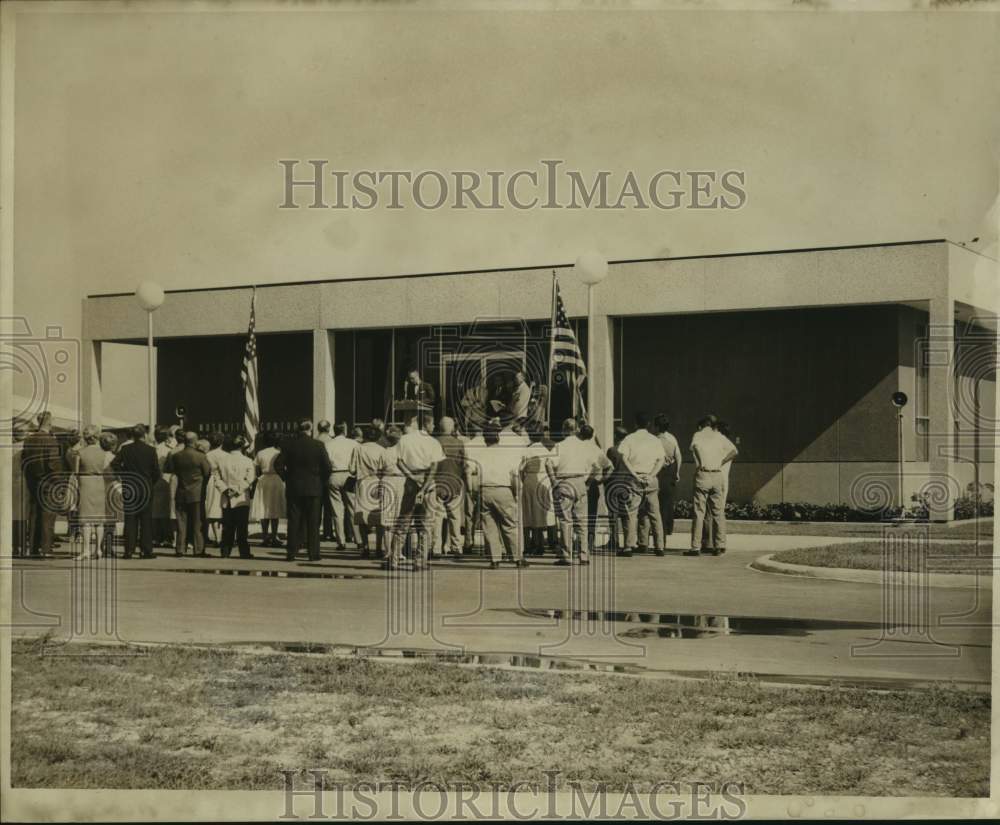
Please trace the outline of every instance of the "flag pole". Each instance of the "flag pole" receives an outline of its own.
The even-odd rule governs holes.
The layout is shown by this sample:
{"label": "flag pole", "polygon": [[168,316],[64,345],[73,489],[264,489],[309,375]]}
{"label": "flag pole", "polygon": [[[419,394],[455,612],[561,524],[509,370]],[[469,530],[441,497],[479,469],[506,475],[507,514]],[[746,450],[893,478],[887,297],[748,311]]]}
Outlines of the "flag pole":
{"label": "flag pole", "polygon": [[554,388],[553,383],[554,352],[555,340],[556,314],[556,272],[553,268],[552,273],[551,304],[550,343],[550,351],[548,375],[548,387],[547,398],[546,423],[549,427],[551,435],[551,415],[552,397]]}

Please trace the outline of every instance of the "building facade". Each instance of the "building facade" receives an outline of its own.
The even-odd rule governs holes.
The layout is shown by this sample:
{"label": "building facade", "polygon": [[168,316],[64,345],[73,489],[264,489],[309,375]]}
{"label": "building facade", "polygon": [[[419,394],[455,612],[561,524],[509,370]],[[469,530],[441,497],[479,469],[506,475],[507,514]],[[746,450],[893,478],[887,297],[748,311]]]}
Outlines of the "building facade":
{"label": "building facade", "polygon": [[[588,320],[588,293],[569,267],[556,267],[566,308],[588,362],[593,408],[587,412],[603,445],[610,443],[615,423],[629,426],[636,412],[666,412],[681,443],[688,444],[697,420],[709,411],[725,419],[740,438],[741,454],[732,472],[730,498],[735,501],[840,503],[869,509],[915,493],[929,499],[934,518],[950,518],[951,502],[975,484],[992,484],[995,423],[996,316],[1000,303],[996,262],[946,241],[923,241],[871,246],[612,262],[608,277],[594,288],[594,313]],[[299,417],[364,423],[376,417],[393,419],[393,399],[401,397],[406,373],[413,366],[438,390],[437,414],[456,414],[462,393],[489,376],[521,370],[534,383],[547,382],[552,267],[277,284],[256,289],[261,417],[265,427],[284,429]],[[156,317],[158,421],[173,424],[175,407],[183,405],[191,427],[240,428],[243,395],[239,375],[252,291],[251,286],[169,292]],[[84,420],[101,420],[102,383],[123,378],[102,371],[102,344],[144,342],[146,315],[131,295],[103,295],[84,300]],[[573,388],[554,380],[549,390],[554,424],[573,409]],[[909,402],[899,411],[890,401],[894,393],[905,392]]]}

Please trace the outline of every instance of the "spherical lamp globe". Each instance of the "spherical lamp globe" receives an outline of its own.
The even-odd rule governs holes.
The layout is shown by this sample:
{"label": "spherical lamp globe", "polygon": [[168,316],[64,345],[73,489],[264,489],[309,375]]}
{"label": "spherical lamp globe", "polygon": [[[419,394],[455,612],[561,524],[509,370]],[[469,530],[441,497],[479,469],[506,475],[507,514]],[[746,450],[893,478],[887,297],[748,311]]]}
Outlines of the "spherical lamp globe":
{"label": "spherical lamp globe", "polygon": [[604,280],[608,273],[608,262],[598,251],[588,251],[577,258],[574,268],[583,283],[592,286],[597,284]]}
{"label": "spherical lamp globe", "polygon": [[165,298],[163,289],[157,284],[151,281],[145,281],[138,286],[135,293],[136,298],[141,307],[148,312],[152,312],[159,308],[163,303]]}

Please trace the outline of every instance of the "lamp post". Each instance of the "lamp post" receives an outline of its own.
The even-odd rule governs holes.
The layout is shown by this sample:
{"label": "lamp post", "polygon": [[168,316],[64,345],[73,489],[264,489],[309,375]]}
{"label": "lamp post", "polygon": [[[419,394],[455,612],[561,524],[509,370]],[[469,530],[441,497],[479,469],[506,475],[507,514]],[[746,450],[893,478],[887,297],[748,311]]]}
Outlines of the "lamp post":
{"label": "lamp post", "polygon": [[898,454],[898,498],[900,510],[899,518],[903,519],[904,501],[904,453],[903,430],[903,409],[908,402],[908,396],[903,392],[899,391],[892,393],[891,402],[897,411],[897,432]]}
{"label": "lamp post", "polygon": [[145,281],[138,286],[135,293],[138,303],[147,314],[147,357],[148,379],[148,411],[149,431],[151,435],[155,427],[154,395],[155,389],[153,331],[153,313],[163,304],[165,296],[162,287],[152,281]]}
{"label": "lamp post", "polygon": [[587,416],[592,422],[594,413],[595,397],[594,382],[592,376],[594,365],[594,344],[595,340],[594,317],[594,287],[605,279],[608,273],[608,263],[605,257],[598,252],[593,250],[584,253],[576,260],[574,268],[580,279],[588,288],[588,315],[587,380]]}

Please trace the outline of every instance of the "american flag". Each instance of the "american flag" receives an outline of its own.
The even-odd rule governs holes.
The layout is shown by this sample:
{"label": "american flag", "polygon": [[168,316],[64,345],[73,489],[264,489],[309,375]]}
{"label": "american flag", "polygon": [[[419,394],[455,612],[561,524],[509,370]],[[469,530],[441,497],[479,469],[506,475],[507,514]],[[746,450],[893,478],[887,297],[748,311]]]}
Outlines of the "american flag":
{"label": "american flag", "polygon": [[255,287],[252,296],[248,335],[241,371],[241,378],[244,389],[244,432],[247,442],[247,450],[253,450],[260,423],[258,369],[255,330],[255,306],[256,292]]}
{"label": "american flag", "polygon": [[551,343],[551,367],[553,371],[565,365],[575,377],[577,386],[586,378],[586,366],[571,325],[568,320],[560,293],[557,277],[553,271],[553,325]]}

